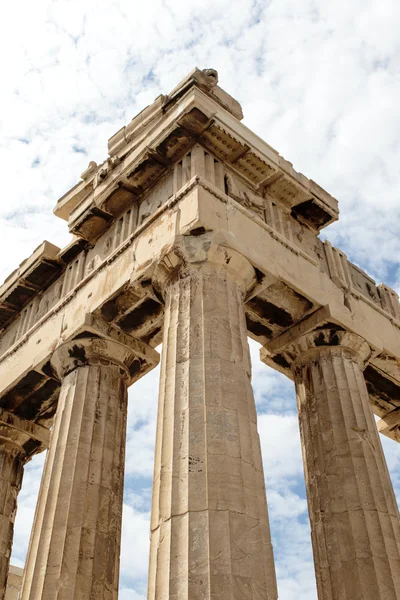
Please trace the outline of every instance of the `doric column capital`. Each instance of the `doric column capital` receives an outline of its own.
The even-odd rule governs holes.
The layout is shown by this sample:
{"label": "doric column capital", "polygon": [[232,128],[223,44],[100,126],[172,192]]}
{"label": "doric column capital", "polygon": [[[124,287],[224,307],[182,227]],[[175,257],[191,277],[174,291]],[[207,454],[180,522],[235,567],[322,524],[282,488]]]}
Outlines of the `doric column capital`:
{"label": "doric column capital", "polygon": [[7,449],[7,452],[18,458],[23,462],[29,460],[31,456],[46,449],[49,444],[50,433],[48,429],[33,422],[22,419],[4,409],[0,408],[0,444]]}
{"label": "doric column capital", "polygon": [[51,359],[53,369],[60,380],[78,367],[93,365],[117,364],[121,369],[121,376],[126,377],[129,384],[131,384],[157,365],[159,361],[159,355],[157,351],[142,341],[134,337],[108,325],[98,319],[88,315],[86,322],[78,336],[71,340],[65,341],[56,348]]}
{"label": "doric column capital", "polygon": [[361,368],[365,368],[372,354],[369,344],[361,337],[351,332],[339,329],[335,327],[324,327],[302,335],[285,348],[285,357],[291,365],[294,370],[309,362],[315,357],[328,352],[331,354],[337,353],[342,355],[346,355],[359,363]]}
{"label": "doric column capital", "polygon": [[318,309],[265,344],[260,351],[261,361],[284,373],[288,377],[292,379],[296,368],[324,354],[332,356],[337,355],[350,358],[358,363],[363,371],[368,364],[382,350],[354,331],[347,329],[338,322],[329,304]]}
{"label": "doric column capital", "polygon": [[254,268],[244,256],[228,247],[217,243],[212,234],[203,234],[199,236],[182,236],[179,241],[161,260],[156,267],[153,278],[153,286],[163,297],[168,286],[172,283],[189,275],[195,275],[196,271],[201,271],[206,274],[207,270],[213,271],[218,270],[228,278],[235,281],[245,294],[256,285],[256,276]]}
{"label": "doric column capital", "polygon": [[62,379],[77,368],[85,366],[116,364],[120,367],[122,376],[132,379],[140,369],[141,363],[140,358],[134,348],[128,346],[124,344],[111,339],[89,337],[76,339],[63,343],[55,350],[51,359],[51,363],[58,377]]}

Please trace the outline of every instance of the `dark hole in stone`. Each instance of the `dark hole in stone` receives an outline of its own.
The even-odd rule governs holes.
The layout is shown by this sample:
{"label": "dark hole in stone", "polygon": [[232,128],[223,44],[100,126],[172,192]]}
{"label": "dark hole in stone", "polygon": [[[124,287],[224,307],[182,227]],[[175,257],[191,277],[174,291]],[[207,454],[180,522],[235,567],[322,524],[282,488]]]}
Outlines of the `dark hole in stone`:
{"label": "dark hole in stone", "polygon": [[195,236],[199,236],[207,232],[206,231],[206,230],[203,226],[195,228],[189,231],[190,235]]}
{"label": "dark hole in stone", "polygon": [[229,191],[228,180],[227,176],[225,174],[224,181],[224,193],[227,195],[229,195]]}
{"label": "dark hole in stone", "polygon": [[19,417],[30,420],[33,420],[41,413],[42,405],[53,396],[60,386],[58,382],[53,379],[47,379],[41,387],[37,388],[34,393],[30,394],[19,404],[18,408],[14,411]]}
{"label": "dark hole in stone", "polygon": [[37,266],[30,274],[26,276],[26,280],[30,283],[41,288],[42,289],[46,289],[55,278],[57,277],[61,270],[61,265],[57,263],[48,261],[41,261]]}
{"label": "dark hole in stone", "polygon": [[158,300],[160,304],[160,305],[164,306],[164,299],[162,296],[161,292],[155,287],[154,288],[153,286],[152,291],[154,295]]}
{"label": "dark hole in stone", "polygon": [[337,333],[330,332],[330,345],[335,346],[340,345],[340,339]]}
{"label": "dark hole in stone", "polygon": [[145,343],[151,345],[151,341],[161,332],[161,326],[159,326],[153,329],[150,334],[147,335],[144,339]]}
{"label": "dark hole in stone", "polygon": [[389,403],[395,406],[400,400],[400,387],[377,371],[371,366],[367,366],[364,372],[364,376],[366,381],[368,391],[370,395]]}
{"label": "dark hole in stone", "polygon": [[283,355],[278,355],[280,354],[276,355],[272,358],[273,362],[281,367],[286,369],[290,369],[290,365]]}
{"label": "dark hole in stone", "polygon": [[315,328],[315,330],[323,330],[340,331],[344,331],[342,327],[340,325],[333,323],[329,322]]}
{"label": "dark hole in stone", "polygon": [[8,307],[4,305],[0,307],[0,328],[4,328],[12,319],[16,317],[17,313],[17,310],[13,309],[12,307]]}
{"label": "dark hole in stone", "polygon": [[335,346],[340,345],[340,338],[338,334],[339,331],[344,331],[341,327],[334,324],[326,324],[325,326],[317,328],[316,331],[321,331],[316,337],[314,341],[316,346]]}
{"label": "dark hole in stone", "polygon": [[120,328],[129,332],[137,329],[143,325],[149,318],[157,316],[162,313],[162,306],[157,302],[151,298],[147,298],[137,307],[134,310],[127,314],[119,320],[118,324]]}
{"label": "dark hole in stone", "polygon": [[83,331],[72,338],[75,340],[87,338],[101,338],[101,336],[91,331]]}
{"label": "dark hole in stone", "polygon": [[49,360],[48,362],[44,364],[42,368],[42,372],[47,376],[50,377],[54,377],[54,372],[50,362]]}
{"label": "dark hole in stone", "polygon": [[16,406],[25,398],[38,388],[45,378],[44,376],[36,371],[31,370],[19,381],[13,389],[5,394],[0,400],[0,405],[8,410],[9,410]]}
{"label": "dark hole in stone", "polygon": [[110,322],[114,320],[118,314],[118,308],[116,304],[116,299],[114,299],[107,302],[101,307],[101,314],[105,321]]}
{"label": "dark hole in stone", "polygon": [[86,354],[85,349],[84,347],[77,344],[75,344],[72,348],[68,350],[68,353],[71,358],[75,358],[79,360],[82,364],[86,362]]}
{"label": "dark hole in stone", "polygon": [[296,219],[300,218],[304,221],[308,223],[314,228],[318,229],[329,222],[332,218],[331,214],[326,211],[318,204],[314,200],[310,199],[297,205],[292,208],[291,215]]}
{"label": "dark hole in stone", "polygon": [[20,284],[18,284],[11,292],[9,296],[6,297],[6,301],[10,304],[19,308],[23,308],[37,293],[37,291],[26,287]]}
{"label": "dark hole in stone", "polygon": [[67,249],[67,251],[63,253],[61,257],[63,261],[67,264],[71,262],[82,250],[88,246],[88,242],[85,240],[81,239],[76,241],[71,247]]}
{"label": "dark hole in stone", "polygon": [[257,283],[262,283],[262,282],[264,279],[265,275],[260,270],[255,267],[254,268],[257,281]]}
{"label": "dark hole in stone", "polygon": [[131,365],[129,369],[129,374],[130,372],[131,377],[133,377],[139,373],[141,369],[141,363],[140,359],[135,359]]}
{"label": "dark hole in stone", "polygon": [[315,338],[314,342],[315,346],[322,346],[327,345],[324,333],[321,331]]}
{"label": "dark hole in stone", "polygon": [[293,320],[290,314],[285,310],[260,297],[255,297],[248,302],[247,306],[263,319],[268,321],[274,325],[278,325],[285,328],[290,326],[293,324]]}
{"label": "dark hole in stone", "polygon": [[37,447],[39,445],[37,441],[32,439],[29,439],[23,446],[27,456],[30,456],[32,453]]}
{"label": "dark hole in stone", "polygon": [[259,337],[263,337],[268,339],[272,339],[272,331],[265,325],[258,321],[253,320],[250,316],[246,314],[246,320],[247,328],[254,336]]}

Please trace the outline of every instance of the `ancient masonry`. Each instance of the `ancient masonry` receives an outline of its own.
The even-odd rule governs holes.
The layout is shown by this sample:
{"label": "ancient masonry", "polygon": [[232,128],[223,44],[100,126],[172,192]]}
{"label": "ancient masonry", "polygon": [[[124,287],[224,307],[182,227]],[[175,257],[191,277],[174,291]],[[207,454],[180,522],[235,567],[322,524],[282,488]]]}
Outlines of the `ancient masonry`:
{"label": "ancient masonry", "polygon": [[400,534],[399,515],[378,432],[400,442],[400,306],[396,293],[384,284],[377,285],[341,251],[317,237],[321,229],[339,218],[337,201],[283,158],[241,123],[241,105],[219,87],[216,71],[195,69],[167,96],[160,96],[108,141],[109,158],[101,165],[91,162],[78,183],[57,202],[54,214],[68,222],[73,241],[63,250],[45,241],[0,287],[0,599],[18,597],[18,572],[11,570],[5,595],[17,500],[26,462],[36,453],[48,449],[20,596],[22,600],[117,600],[118,590],[127,398],[127,387],[159,364],[156,348],[163,341],[153,493],[148,600],[277,600],[277,591],[247,337],[262,343],[261,360],[291,378],[296,387],[319,600],[400,600]]}

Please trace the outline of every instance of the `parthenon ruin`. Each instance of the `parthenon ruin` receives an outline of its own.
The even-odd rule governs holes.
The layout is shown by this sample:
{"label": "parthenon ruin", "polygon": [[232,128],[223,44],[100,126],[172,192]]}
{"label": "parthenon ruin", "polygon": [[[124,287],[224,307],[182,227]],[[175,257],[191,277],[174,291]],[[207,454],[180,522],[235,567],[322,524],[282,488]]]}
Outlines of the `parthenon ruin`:
{"label": "parthenon ruin", "polygon": [[17,501],[25,464],[35,453],[48,450],[19,598],[23,600],[117,600],[118,591],[128,387],[159,364],[158,346],[163,343],[153,487],[148,600],[276,600],[278,596],[256,412],[252,388],[248,336],[262,344],[261,361],[295,381],[313,550],[319,600],[400,600],[400,526],[398,509],[378,433],[400,442],[400,304],[396,292],[383,284],[378,285],[340,250],[318,237],[320,230],[338,219],[338,202],[313,181],[303,175],[242,123],[241,105],[220,87],[214,69],[194,69],[169,95],[161,95],[108,141],[108,157],[101,165],[91,162],[78,183],[56,203],[55,215],[66,221],[73,240],[63,249],[45,241],[0,287],[0,600],[5,598]]}

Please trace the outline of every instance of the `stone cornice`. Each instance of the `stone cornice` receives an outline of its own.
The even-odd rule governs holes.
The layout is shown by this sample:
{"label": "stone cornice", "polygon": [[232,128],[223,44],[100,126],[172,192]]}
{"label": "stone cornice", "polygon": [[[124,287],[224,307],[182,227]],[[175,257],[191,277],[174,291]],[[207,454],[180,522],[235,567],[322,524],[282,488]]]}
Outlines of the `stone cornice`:
{"label": "stone cornice", "polygon": [[24,307],[28,303],[39,293],[47,289],[52,282],[57,278],[62,271],[63,267],[62,262],[59,258],[60,249],[45,240],[32,254],[32,255],[21,263],[20,267],[9,276],[0,288],[0,330],[6,327]]}
{"label": "stone cornice", "polygon": [[[172,109],[148,131],[142,132],[142,138],[129,140],[128,148],[124,148],[90,173],[85,181],[74,188],[60,200],[55,210],[58,216],[66,218],[67,203],[70,231],[90,241],[94,240],[104,231],[127,204],[142,196],[165,172],[175,162],[198,141],[221,160],[225,161],[256,191],[263,191],[280,203],[294,210],[296,217],[317,231],[338,218],[337,201],[311,180],[296,172],[290,163],[217,104],[214,97],[209,95],[202,89],[195,86],[190,88],[180,100],[180,110]],[[160,104],[158,110],[163,110]]]}

